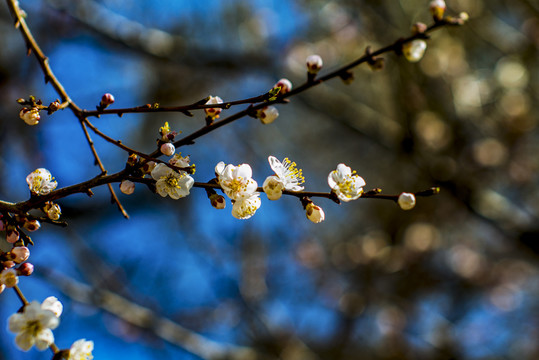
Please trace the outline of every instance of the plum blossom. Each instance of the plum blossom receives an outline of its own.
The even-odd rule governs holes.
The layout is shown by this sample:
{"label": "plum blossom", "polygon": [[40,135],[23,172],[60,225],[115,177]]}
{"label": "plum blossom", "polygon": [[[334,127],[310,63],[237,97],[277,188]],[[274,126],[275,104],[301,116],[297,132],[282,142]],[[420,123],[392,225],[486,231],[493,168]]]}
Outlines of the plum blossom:
{"label": "plum blossom", "polygon": [[76,340],[72,345],[69,350],[68,360],[92,360],[93,358],[92,352],[94,348],[94,345],[93,341],[88,341],[85,339]]}
{"label": "plum blossom", "polygon": [[[219,114],[222,112],[222,108],[218,107],[214,108],[205,108],[204,110],[206,114],[206,116],[212,119],[214,119],[219,118]],[[210,96],[208,102],[207,100],[206,105],[211,104],[222,104],[223,100],[218,96]]]}
{"label": "plum blossom", "polygon": [[243,164],[236,166],[230,164],[226,165],[221,161],[216,165],[215,170],[219,183],[225,194],[233,200],[240,200],[248,197],[256,192],[258,185],[256,181],[252,179],[252,170],[249,164]]}
{"label": "plum blossom", "polygon": [[280,198],[283,190],[300,191],[304,189],[304,187],[300,185],[304,182],[304,178],[302,175],[302,170],[296,168],[296,163],[291,161],[287,157],[282,162],[273,156],[269,156],[268,159],[270,166],[275,173],[275,175],[267,177],[263,185],[264,192],[265,192],[270,200],[276,200]]}
{"label": "plum blossom", "polygon": [[314,74],[318,73],[321,69],[323,65],[323,61],[321,57],[318,55],[314,54],[307,57],[306,62],[307,68],[309,73]]}
{"label": "plum blossom", "polygon": [[57,183],[54,179],[51,174],[47,169],[43,168],[38,168],[26,177],[26,181],[29,187],[30,191],[34,194],[41,195],[45,195],[49,193],[57,187]]}
{"label": "plum blossom", "polygon": [[276,107],[274,106],[267,106],[257,111],[256,115],[259,120],[264,124],[269,124],[273,122],[279,115],[279,113]]}
{"label": "plum blossom", "polygon": [[410,210],[414,208],[416,203],[416,199],[414,194],[404,192],[399,195],[398,200],[397,202],[401,209],[406,210]]}
{"label": "plum blossom", "polygon": [[42,309],[46,310],[50,310],[55,316],[59,318],[61,315],[63,311],[63,306],[61,302],[55,297],[53,296],[49,296],[42,302],[41,307]]}
{"label": "plum blossom", "polygon": [[355,171],[352,172],[351,168],[342,163],[337,166],[337,169],[331,172],[328,176],[328,183],[330,187],[340,200],[346,202],[357,199],[362,195],[363,191],[362,187],[366,184],[363,178],[357,175]]}
{"label": "plum blossom", "polygon": [[19,281],[16,270],[12,268],[8,268],[10,269],[5,269],[0,272],[0,284],[4,285],[6,287],[11,288],[17,285]]}
{"label": "plum blossom", "polygon": [[177,167],[185,168],[190,166],[190,159],[189,155],[185,157],[182,157],[180,152],[179,154],[175,154],[169,161],[169,165],[170,164]]}
{"label": "plum blossom", "polygon": [[25,306],[22,313],[16,313],[10,316],[8,320],[8,330],[17,334],[15,340],[16,345],[23,351],[28,351],[34,344],[38,349],[42,351],[48,348],[54,341],[54,336],[52,332],[59,324],[59,319],[52,311],[45,309],[37,301],[33,301]]}
{"label": "plum blossom", "polygon": [[261,200],[259,196],[260,194],[258,192],[251,194],[247,194],[235,200],[233,206],[232,210],[232,214],[235,218],[240,219],[248,219],[254,215],[256,211],[260,208],[261,204]]}
{"label": "plum blossom", "polygon": [[160,163],[152,170],[151,175],[154,180],[156,180],[156,187],[157,193],[163,197],[169,196],[173,199],[178,199],[189,195],[191,189],[194,183],[194,179],[185,172],[184,171],[178,172],[168,167],[167,165]]}
{"label": "plum blossom", "polygon": [[46,213],[48,218],[52,220],[57,220],[60,218],[61,214],[61,209],[59,205],[51,202],[49,202],[45,205],[44,210]]}

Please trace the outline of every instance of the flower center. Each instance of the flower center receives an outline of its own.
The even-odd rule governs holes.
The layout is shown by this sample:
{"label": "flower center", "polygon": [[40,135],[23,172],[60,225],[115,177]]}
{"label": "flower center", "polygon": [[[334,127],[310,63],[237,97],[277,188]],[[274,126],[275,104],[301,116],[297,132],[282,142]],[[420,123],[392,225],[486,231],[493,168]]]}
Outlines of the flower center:
{"label": "flower center", "polygon": [[305,182],[305,180],[302,174],[302,170],[297,168],[296,167],[296,163],[289,160],[289,158],[285,158],[283,161],[284,173],[284,177],[289,179],[290,181],[294,181],[298,183],[299,184],[301,184]]}
{"label": "flower center", "polygon": [[166,176],[165,181],[168,186],[171,187],[180,189],[181,187],[179,183],[179,180],[182,178],[177,178],[174,173],[171,173]]}

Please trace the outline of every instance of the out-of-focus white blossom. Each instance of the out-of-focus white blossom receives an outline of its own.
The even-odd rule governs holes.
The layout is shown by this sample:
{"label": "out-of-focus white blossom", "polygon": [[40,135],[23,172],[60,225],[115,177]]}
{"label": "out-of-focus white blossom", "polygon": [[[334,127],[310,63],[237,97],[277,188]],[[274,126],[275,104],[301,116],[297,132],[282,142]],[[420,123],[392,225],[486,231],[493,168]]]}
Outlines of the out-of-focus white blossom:
{"label": "out-of-focus white blossom", "polygon": [[16,345],[23,351],[28,351],[34,344],[38,349],[42,351],[48,348],[54,341],[54,336],[51,329],[55,329],[59,323],[58,317],[51,311],[47,309],[43,309],[37,301],[33,301],[25,306],[22,313],[16,313],[10,316],[8,320],[8,329],[12,332],[17,334],[15,340]]}
{"label": "out-of-focus white blossom", "polygon": [[36,125],[39,123],[40,119],[39,109],[35,107],[29,109],[28,108],[24,108],[20,111],[19,115],[22,120],[28,125],[32,125],[30,126]]}
{"label": "out-of-focus white blossom", "polygon": [[18,284],[19,281],[16,270],[12,268],[8,268],[10,269],[5,269],[0,272],[0,284],[2,284],[9,288],[13,287]]}
{"label": "out-of-focus white blossom", "polygon": [[337,166],[337,169],[331,172],[328,176],[328,183],[330,187],[340,200],[346,202],[357,199],[362,195],[363,191],[362,187],[366,184],[363,178],[357,175],[355,171],[352,172],[351,168],[342,163]]}
{"label": "out-of-focus white blossom", "polygon": [[92,352],[94,348],[94,344],[93,341],[88,341],[85,339],[81,339],[74,342],[70,348],[69,353],[68,360],[92,360],[93,358]]}
{"label": "out-of-focus white blossom", "polygon": [[273,122],[279,115],[279,113],[276,107],[274,106],[267,106],[257,111],[257,118],[264,124],[269,124]]}
{"label": "out-of-focus white blossom", "polygon": [[325,220],[325,214],[323,210],[320,206],[315,205],[315,204],[311,202],[307,204],[306,209],[306,217],[311,221],[314,223],[319,223]]}
{"label": "out-of-focus white blossom", "polygon": [[174,199],[178,199],[189,195],[191,189],[194,183],[194,179],[185,172],[184,171],[178,172],[168,167],[167,165],[160,163],[155,167],[151,173],[152,178],[156,181],[156,192],[163,197],[169,196]]}
{"label": "out-of-focus white blossom", "polygon": [[417,62],[421,60],[426,50],[427,46],[426,40],[417,39],[410,42],[403,44],[402,49],[403,54],[408,61],[413,62]]}
{"label": "out-of-focus white blossom", "polygon": [[49,193],[57,187],[57,183],[54,179],[51,174],[47,169],[43,168],[38,168],[26,177],[26,181],[29,187],[30,191],[34,194],[41,195],[45,195]]}
{"label": "out-of-focus white blossom", "polygon": [[221,161],[216,165],[215,172],[218,178],[219,183],[225,194],[233,200],[239,200],[243,198],[247,198],[256,192],[258,185],[256,181],[252,177],[252,170],[249,164],[243,164],[236,166],[231,164],[225,165],[225,163]]}
{"label": "out-of-focus white blossom", "polygon": [[398,205],[404,210],[410,210],[414,208],[416,203],[416,199],[414,194],[404,192],[399,195],[398,200]]}
{"label": "out-of-focus white blossom", "polygon": [[43,301],[41,305],[42,309],[51,311],[55,316],[59,318],[61,315],[63,311],[63,305],[57,298],[53,296],[49,296]]}
{"label": "out-of-focus white blossom", "polygon": [[253,194],[240,197],[239,199],[235,200],[232,210],[232,214],[235,218],[240,219],[248,219],[253,216],[258,209],[261,205],[261,200],[258,193],[253,193]]}

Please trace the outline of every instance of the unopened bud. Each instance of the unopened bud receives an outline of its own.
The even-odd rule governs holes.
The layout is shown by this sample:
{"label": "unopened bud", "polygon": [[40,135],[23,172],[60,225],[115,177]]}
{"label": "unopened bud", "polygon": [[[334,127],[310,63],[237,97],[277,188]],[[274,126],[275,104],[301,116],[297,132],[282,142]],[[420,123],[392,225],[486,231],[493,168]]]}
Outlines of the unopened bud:
{"label": "unopened bud", "polygon": [[429,8],[430,12],[433,17],[433,19],[437,22],[443,19],[444,14],[446,9],[446,5],[444,0],[434,0],[430,2]]}
{"label": "unopened bud", "polygon": [[307,57],[306,62],[308,72],[312,74],[317,74],[321,69],[323,65],[323,63],[322,58],[318,55],[311,55]]}
{"label": "unopened bud", "polygon": [[38,230],[40,227],[40,223],[39,221],[34,219],[35,220],[26,220],[24,224],[23,225],[24,228],[31,232]]}
{"label": "unopened bud", "polygon": [[422,59],[427,47],[427,43],[423,40],[416,39],[410,42],[403,44],[402,48],[402,52],[406,59],[411,62],[417,62]]}
{"label": "unopened bud", "polygon": [[148,174],[152,172],[152,171],[156,166],[157,165],[156,162],[152,161],[148,161],[143,165],[142,170],[145,174]]}
{"label": "unopened bud", "polygon": [[421,22],[416,22],[418,23],[413,24],[411,30],[411,31],[413,35],[420,34],[424,34],[428,27],[427,26],[427,25]]}
{"label": "unopened bud", "polygon": [[161,153],[167,156],[172,156],[175,152],[175,146],[171,143],[165,143],[161,145],[160,149]]}
{"label": "unopened bud", "polygon": [[398,204],[402,210],[410,210],[414,208],[416,203],[416,199],[414,194],[404,192],[399,195],[398,200]]}
{"label": "unopened bud", "polygon": [[138,155],[133,153],[128,156],[127,163],[128,166],[132,166],[136,165],[138,159]]}
{"label": "unopened bud", "polygon": [[13,228],[10,229],[8,228],[6,239],[8,243],[14,243],[19,240],[19,233],[17,229]]}
{"label": "unopened bud", "polygon": [[59,109],[61,105],[59,101],[60,100],[57,100],[51,103],[50,104],[48,108],[48,113],[50,114],[58,110],[60,110]]}
{"label": "unopened bud", "polygon": [[276,107],[274,106],[267,106],[257,111],[257,118],[264,124],[269,124],[273,122],[279,115],[279,113]]}
{"label": "unopened bud", "polygon": [[39,109],[35,107],[31,108],[32,109],[24,108],[22,109],[19,114],[20,118],[28,125],[29,125],[33,126],[38,124],[40,120],[40,118]]}
{"label": "unopened bud", "polygon": [[120,191],[125,194],[127,195],[131,195],[134,192],[135,188],[135,183],[129,180],[123,180],[120,184]]}
{"label": "unopened bud", "polygon": [[100,106],[103,109],[114,103],[115,100],[113,95],[109,93],[107,93],[103,95],[101,99]]}
{"label": "unopened bud", "polygon": [[213,207],[217,209],[224,209],[226,206],[226,200],[224,196],[214,193],[215,194],[211,194],[209,198]]}
{"label": "unopened bud", "polygon": [[34,265],[30,263],[24,263],[20,265],[17,270],[17,274],[20,276],[29,276],[33,273],[34,269]]}
{"label": "unopened bud", "polygon": [[325,220],[325,214],[322,208],[318,206],[311,202],[306,205],[306,215],[308,219],[314,223],[319,223]]}
{"label": "unopened bud", "polygon": [[15,247],[9,252],[14,256],[13,261],[17,263],[21,263],[25,261],[29,258],[30,254],[30,253],[29,249],[25,246],[18,246],[20,247]]}
{"label": "unopened bud", "polygon": [[385,62],[383,58],[375,58],[373,61],[368,63],[369,67],[374,71],[382,70],[384,68],[385,64]]}
{"label": "unopened bud", "polygon": [[51,202],[49,202],[45,205],[44,210],[47,214],[47,217],[52,220],[57,220],[60,218],[61,214],[61,209],[59,205]]}
{"label": "unopened bud", "polygon": [[281,78],[273,87],[273,88],[277,88],[280,87],[279,95],[283,95],[291,91],[293,86],[291,82],[287,79],[285,78]]}

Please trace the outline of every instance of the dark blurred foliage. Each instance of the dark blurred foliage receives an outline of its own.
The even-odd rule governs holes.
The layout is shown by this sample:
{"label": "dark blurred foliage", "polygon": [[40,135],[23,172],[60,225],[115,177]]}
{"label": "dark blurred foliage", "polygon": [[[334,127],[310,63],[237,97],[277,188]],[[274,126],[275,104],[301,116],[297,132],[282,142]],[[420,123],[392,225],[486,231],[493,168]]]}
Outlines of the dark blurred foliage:
{"label": "dark blurred foliage", "polygon": [[[260,185],[270,173],[266,156],[289,157],[303,169],[307,190],[327,191],[326,176],[340,161],[357,170],[370,187],[394,194],[440,186],[439,196],[419,199],[415,210],[403,212],[393,202],[364,199],[340,205],[314,199],[326,212],[326,222],[317,225],[309,223],[298,200],[287,198],[274,202],[265,200],[254,218],[242,222],[231,217],[229,209],[213,210],[203,191],[194,188],[190,197],[177,201],[160,198],[138,185],[135,195],[120,197],[132,218],[124,221],[103,188],[91,200],[81,196],[59,202],[70,225],[67,230],[45,226],[33,236],[37,276],[22,281],[20,287],[38,300],[56,294],[67,308],[56,334],[60,346],[83,336],[96,342],[95,358],[218,358],[231,345],[229,358],[333,359],[539,359],[539,156],[539,55],[539,4],[529,0],[448,0],[448,13],[468,12],[471,20],[462,28],[445,28],[432,34],[424,60],[414,65],[391,53],[385,56],[386,69],[374,73],[366,66],[354,70],[355,81],[348,86],[336,79],[292,98],[290,103],[279,107],[280,117],[268,127],[247,117],[198,140],[194,146],[179,149],[197,164],[196,180],[211,180],[216,162],[250,163]],[[324,72],[361,56],[368,45],[375,49],[408,35],[412,23],[429,20],[428,1],[206,1],[49,1],[21,1],[35,36],[50,57],[53,69],[78,104],[91,110],[105,91],[115,94],[118,107],[158,102],[164,105],[188,104],[213,94],[231,100],[263,94],[282,76],[299,86],[305,79],[304,59],[315,52],[324,58]],[[21,202],[27,195],[23,178],[36,167],[48,167],[62,187],[99,174],[75,118],[64,110],[31,129],[18,119],[16,99],[32,94],[52,102],[56,96],[43,82],[36,60],[25,56],[24,43],[3,5],[0,9],[0,199]],[[190,118],[177,114],[95,118],[96,126],[143,152],[153,151],[158,129],[166,121],[185,134],[204,125],[202,113]],[[110,172],[121,169],[127,156],[93,136]],[[44,359],[50,355],[33,351],[25,355],[14,349],[12,335],[2,334],[0,358]],[[3,323],[18,307],[15,296],[5,293],[0,297]],[[165,317],[185,328],[173,328]]]}

